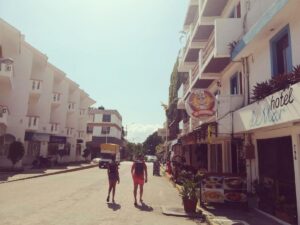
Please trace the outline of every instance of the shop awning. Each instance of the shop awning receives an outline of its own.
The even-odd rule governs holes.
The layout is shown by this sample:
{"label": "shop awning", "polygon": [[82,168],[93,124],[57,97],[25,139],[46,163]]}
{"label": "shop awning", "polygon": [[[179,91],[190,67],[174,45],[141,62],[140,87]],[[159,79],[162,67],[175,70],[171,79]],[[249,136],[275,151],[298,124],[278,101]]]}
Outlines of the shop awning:
{"label": "shop awning", "polygon": [[34,141],[45,142],[49,142],[50,136],[49,134],[42,133],[26,132],[25,133],[25,141]]}

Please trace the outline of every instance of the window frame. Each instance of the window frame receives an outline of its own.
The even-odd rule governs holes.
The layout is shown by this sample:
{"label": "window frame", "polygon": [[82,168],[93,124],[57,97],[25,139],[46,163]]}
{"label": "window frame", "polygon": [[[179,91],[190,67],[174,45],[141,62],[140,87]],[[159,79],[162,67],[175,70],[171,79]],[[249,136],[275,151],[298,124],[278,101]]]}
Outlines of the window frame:
{"label": "window frame", "polygon": [[273,77],[280,74],[277,62],[278,58],[277,48],[278,44],[286,34],[288,37],[288,45],[289,43],[287,50],[287,70],[285,73],[291,72],[293,67],[292,58],[291,36],[290,33],[289,25],[287,25],[284,27],[278,32],[270,39],[270,49],[271,67],[272,77]]}

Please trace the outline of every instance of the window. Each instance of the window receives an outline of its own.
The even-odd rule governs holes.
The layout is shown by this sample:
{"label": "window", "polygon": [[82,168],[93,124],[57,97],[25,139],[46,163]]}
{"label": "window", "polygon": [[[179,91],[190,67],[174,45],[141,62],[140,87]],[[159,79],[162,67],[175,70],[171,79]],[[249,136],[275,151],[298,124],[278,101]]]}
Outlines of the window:
{"label": "window", "polygon": [[230,93],[231,95],[235,95],[242,94],[242,75],[241,73],[237,73],[233,75],[230,79]]}
{"label": "window", "polygon": [[103,122],[111,122],[111,115],[109,114],[104,114],[103,117]]}
{"label": "window", "polygon": [[110,132],[110,127],[102,127],[102,129],[101,133],[104,134],[109,134]]}
{"label": "window", "polygon": [[271,50],[272,73],[273,75],[284,74],[290,72],[292,69],[292,58],[291,47],[289,30],[289,26],[287,26],[284,28],[277,34],[272,38],[270,42]]}

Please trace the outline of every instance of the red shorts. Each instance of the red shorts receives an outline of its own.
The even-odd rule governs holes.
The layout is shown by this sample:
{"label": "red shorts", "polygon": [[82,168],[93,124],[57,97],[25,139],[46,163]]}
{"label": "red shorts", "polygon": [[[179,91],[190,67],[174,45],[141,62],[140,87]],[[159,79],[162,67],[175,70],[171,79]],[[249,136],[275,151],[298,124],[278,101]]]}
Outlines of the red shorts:
{"label": "red shorts", "polygon": [[144,183],[144,178],[139,176],[133,176],[133,180],[134,184],[143,185]]}

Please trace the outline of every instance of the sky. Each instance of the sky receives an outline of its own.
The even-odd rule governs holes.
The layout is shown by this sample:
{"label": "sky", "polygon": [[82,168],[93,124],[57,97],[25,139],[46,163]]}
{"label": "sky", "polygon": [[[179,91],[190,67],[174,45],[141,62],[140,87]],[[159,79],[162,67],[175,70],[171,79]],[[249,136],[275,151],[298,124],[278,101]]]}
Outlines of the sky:
{"label": "sky", "polygon": [[188,0],[62,0],[0,0],[0,17],[20,31],[25,35],[25,40],[44,54],[48,56],[48,61],[66,73],[69,78],[73,80],[97,102],[94,106],[103,106],[107,109],[117,109],[122,116],[124,128],[128,131],[128,140],[134,142],[142,142],[158,128],[162,127],[165,120],[165,114],[160,102],[167,103],[168,99],[168,90],[171,72],[179,51],[182,45],[179,40],[180,35],[187,10]]}

